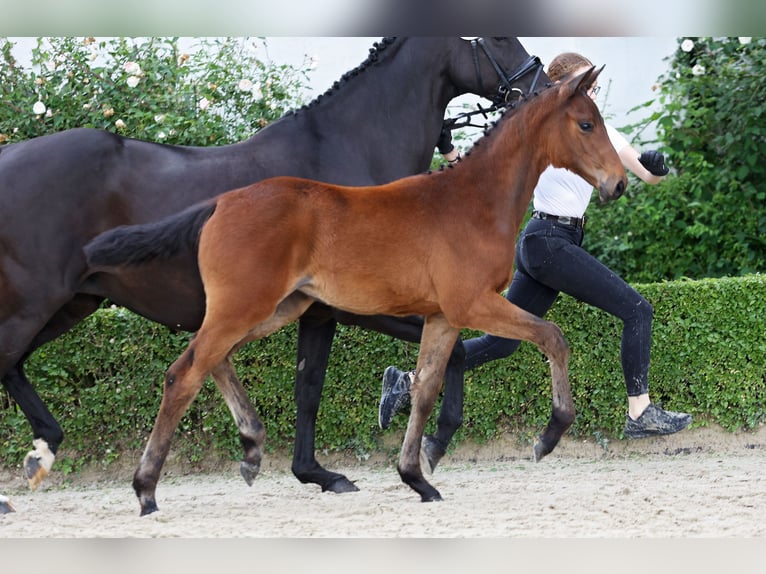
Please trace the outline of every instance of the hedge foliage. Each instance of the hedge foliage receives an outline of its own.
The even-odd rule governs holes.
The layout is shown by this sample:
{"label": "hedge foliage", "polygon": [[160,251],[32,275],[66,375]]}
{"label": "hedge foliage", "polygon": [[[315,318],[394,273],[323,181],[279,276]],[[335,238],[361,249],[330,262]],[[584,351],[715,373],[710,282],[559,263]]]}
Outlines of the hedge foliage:
{"label": "hedge foliage", "polygon": [[[164,370],[183,350],[191,335],[172,332],[120,308],[107,308],[96,313],[66,335],[36,351],[26,369],[41,396],[64,427],[66,437],[57,462],[58,471],[75,470],[85,463],[110,463],[123,453],[143,450],[160,402]],[[668,407],[693,413],[696,425],[717,424],[729,430],[752,428],[766,420],[766,278],[762,275],[638,285],[638,289],[655,307],[651,374],[651,396]],[[340,326],[336,335],[317,425],[318,451],[350,451],[360,457],[383,448],[383,434],[376,425],[381,373],[387,365],[414,366],[418,346],[372,332]],[[611,316],[566,297],[560,297],[548,316],[563,328],[571,348],[570,375],[578,415],[570,433],[584,437],[621,437],[627,401],[619,361],[621,323]],[[550,382],[547,362],[534,346],[525,342],[513,358],[486,364],[466,375],[465,422],[454,443],[466,440],[487,441],[511,431],[526,441],[542,428],[550,414]],[[266,339],[248,344],[236,357],[236,366],[267,427],[267,449],[291,449],[294,437],[295,406],[293,397],[296,327],[292,325]],[[241,454],[235,426],[213,383],[209,380],[179,427],[172,446],[176,454],[193,462],[209,455],[237,460]],[[0,417],[0,459],[4,465],[18,465],[31,445],[31,432],[21,412],[4,397]],[[406,427],[406,416],[397,416],[391,432],[400,432]]]}
{"label": "hedge foliage", "polygon": [[[763,272],[766,258],[766,164],[762,161],[766,151],[766,84],[762,80],[766,67],[766,38],[705,37],[701,38],[679,38],[677,50],[668,58],[668,71],[658,80],[656,101],[642,103],[641,108],[656,103],[659,109],[646,120],[657,128],[657,142],[635,142],[639,150],[658,148],[667,155],[672,174],[656,186],[649,186],[633,178],[624,198],[602,206],[593,201],[588,212],[589,226],[584,245],[591,253],[630,283],[693,278],[733,276]],[[646,126],[638,124],[639,133]]]}

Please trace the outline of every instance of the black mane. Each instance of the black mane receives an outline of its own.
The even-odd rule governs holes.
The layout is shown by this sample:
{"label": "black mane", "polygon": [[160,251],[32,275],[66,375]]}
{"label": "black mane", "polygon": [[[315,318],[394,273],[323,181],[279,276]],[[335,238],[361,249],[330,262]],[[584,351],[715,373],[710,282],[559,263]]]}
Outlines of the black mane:
{"label": "black mane", "polygon": [[299,108],[287,113],[296,114],[299,112],[315,106],[324,98],[341,89],[347,82],[378,62],[379,55],[395,42],[396,37],[384,37],[378,42],[374,42],[369,51],[368,57],[359,65],[343,74],[340,79],[335,81],[325,92],[319,95],[309,103]]}

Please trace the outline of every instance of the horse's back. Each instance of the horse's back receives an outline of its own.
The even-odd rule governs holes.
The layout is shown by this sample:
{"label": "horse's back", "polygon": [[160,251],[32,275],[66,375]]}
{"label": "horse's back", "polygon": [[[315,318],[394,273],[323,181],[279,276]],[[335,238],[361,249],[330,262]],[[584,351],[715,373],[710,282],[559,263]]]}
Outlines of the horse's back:
{"label": "horse's back", "polygon": [[[421,233],[415,224],[400,229],[401,221],[420,221],[428,207],[423,197],[400,185],[349,187],[293,177],[275,177],[219,196],[215,212],[202,232],[199,257],[203,278],[209,287],[211,281],[221,282],[212,289],[243,291],[237,296],[228,295],[225,299],[260,297],[259,285],[270,294],[280,289],[283,297],[296,289],[330,305],[355,313],[410,315],[415,305],[420,312],[433,308],[422,303],[436,298],[428,278],[428,254],[439,240],[439,234]],[[408,241],[408,234],[417,234],[424,241]],[[412,276],[403,276],[399,269],[413,269]]]}

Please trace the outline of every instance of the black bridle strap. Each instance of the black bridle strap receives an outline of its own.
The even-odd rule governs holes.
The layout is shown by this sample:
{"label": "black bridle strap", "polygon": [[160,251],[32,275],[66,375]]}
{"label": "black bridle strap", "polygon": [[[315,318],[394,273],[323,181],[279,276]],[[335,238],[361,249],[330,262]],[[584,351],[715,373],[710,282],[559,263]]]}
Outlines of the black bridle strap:
{"label": "black bridle strap", "polygon": [[529,92],[533,92],[536,86],[543,68],[541,61],[537,56],[529,56],[526,60],[513,75],[508,75],[499,64],[487,46],[483,38],[471,39],[474,63],[477,79],[477,84],[481,86],[481,78],[478,55],[477,45],[481,47],[500,79],[501,83],[499,90],[500,95],[505,90],[506,97],[510,95],[514,90],[511,84],[534,70],[535,74]]}
{"label": "black bridle strap", "polygon": [[530,86],[530,92],[534,92],[543,69],[542,61],[536,56],[529,56],[525,62],[511,75],[506,74],[491,52],[482,38],[471,39],[472,53],[478,87],[482,85],[478,51],[477,46],[481,46],[485,54],[492,65],[501,81],[498,91],[498,97],[492,98],[493,104],[488,108],[483,108],[481,104],[477,104],[477,110],[462,113],[444,122],[443,127],[452,130],[464,127],[486,128],[486,124],[482,125],[473,123],[472,118],[480,113],[485,120],[489,120],[488,114],[495,112],[505,107],[511,94],[515,89],[523,96],[521,91],[511,85],[535,69],[535,75]]}

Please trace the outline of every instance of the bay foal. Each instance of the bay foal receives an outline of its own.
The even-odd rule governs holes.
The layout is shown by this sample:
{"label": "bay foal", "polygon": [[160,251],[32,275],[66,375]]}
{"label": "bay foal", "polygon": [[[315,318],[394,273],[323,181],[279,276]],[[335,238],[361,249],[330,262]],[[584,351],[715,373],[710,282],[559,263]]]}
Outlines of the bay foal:
{"label": "bay foal", "polygon": [[[568,347],[558,327],[511,304],[499,292],[508,285],[513,269],[514,243],[538,177],[549,164],[570,169],[598,188],[602,200],[621,196],[626,186],[626,173],[607,136],[600,113],[586,92],[600,72],[593,70],[547,89],[507,113],[477,144],[461,164],[441,172],[408,177],[383,186],[347,187],[290,177],[275,178],[229,192],[156,224],[123,227],[104,233],[85,249],[93,273],[111,266],[141,265],[173,249],[173,242],[198,242],[197,257],[206,296],[206,312],[202,325],[192,342],[166,373],[163,397],[156,423],[133,480],[143,515],[157,510],[155,491],[174,431],[208,375],[218,373],[242,344],[267,335],[298,318],[315,300],[356,314],[423,315],[425,320],[412,390],[412,409],[398,463],[399,476],[426,501],[441,500],[441,494],[423,478],[418,455],[426,420],[433,410],[450,352],[462,327],[505,337],[532,341],[549,358],[552,378],[552,416],[534,448],[535,461],[550,453],[575,417],[568,377]],[[217,384],[237,421],[246,452],[242,473],[250,481],[259,468],[265,431],[237,378],[216,377]],[[390,229],[400,229],[401,242],[391,241]]]}

